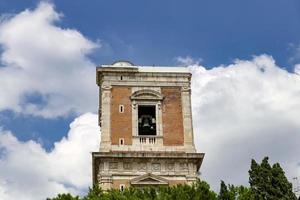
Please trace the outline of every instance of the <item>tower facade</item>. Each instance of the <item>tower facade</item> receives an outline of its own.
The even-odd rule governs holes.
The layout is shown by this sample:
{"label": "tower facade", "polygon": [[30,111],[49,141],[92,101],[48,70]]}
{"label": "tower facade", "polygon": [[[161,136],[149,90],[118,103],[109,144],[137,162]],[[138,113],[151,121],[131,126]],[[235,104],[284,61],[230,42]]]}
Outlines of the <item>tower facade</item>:
{"label": "tower facade", "polygon": [[177,184],[192,183],[197,180],[198,174],[204,155],[203,153],[196,153],[194,142],[192,121],[191,104],[191,91],[190,86],[191,74],[186,67],[162,67],[136,66],[129,62],[125,61],[121,61],[110,65],[103,65],[97,68],[97,84],[99,87],[99,124],[101,127],[101,139],[99,152],[92,152],[93,166],[93,183],[98,184],[104,189],[118,188],[123,189],[130,186],[139,187],[154,185],[167,185],[171,186]]}

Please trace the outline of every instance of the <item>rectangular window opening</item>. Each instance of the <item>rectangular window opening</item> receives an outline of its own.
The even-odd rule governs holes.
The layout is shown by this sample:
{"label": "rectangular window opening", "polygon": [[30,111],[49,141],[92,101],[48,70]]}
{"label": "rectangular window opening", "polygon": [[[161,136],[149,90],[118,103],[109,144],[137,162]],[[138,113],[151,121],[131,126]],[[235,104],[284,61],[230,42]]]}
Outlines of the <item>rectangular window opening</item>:
{"label": "rectangular window opening", "polygon": [[119,187],[121,192],[123,192],[125,189],[125,185],[124,184],[120,184],[120,186]]}
{"label": "rectangular window opening", "polygon": [[138,135],[156,135],[156,106],[154,105],[139,105],[138,108]]}
{"label": "rectangular window opening", "polygon": [[119,141],[119,145],[122,146],[124,145],[124,138],[120,138]]}
{"label": "rectangular window opening", "polygon": [[119,113],[124,113],[124,105],[119,105]]}

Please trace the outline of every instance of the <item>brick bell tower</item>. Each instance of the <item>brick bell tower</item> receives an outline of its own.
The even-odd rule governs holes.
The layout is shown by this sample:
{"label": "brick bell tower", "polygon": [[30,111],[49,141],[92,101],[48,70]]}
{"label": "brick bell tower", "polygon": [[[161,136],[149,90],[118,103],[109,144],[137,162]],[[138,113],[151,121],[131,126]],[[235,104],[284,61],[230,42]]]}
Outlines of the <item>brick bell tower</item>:
{"label": "brick bell tower", "polygon": [[113,188],[122,190],[126,187],[132,186],[137,187],[161,185],[168,185],[170,186],[181,183],[185,183],[189,184],[194,182],[198,179],[198,174],[204,155],[203,153],[197,153],[194,145],[191,106],[191,91],[190,86],[191,74],[186,67],[166,67],[136,66],[129,62],[125,61],[120,61],[109,65],[102,65],[97,68],[97,84],[99,87],[99,124],[101,127],[101,140],[99,152],[92,152],[93,168],[93,183],[98,184],[105,190]]}

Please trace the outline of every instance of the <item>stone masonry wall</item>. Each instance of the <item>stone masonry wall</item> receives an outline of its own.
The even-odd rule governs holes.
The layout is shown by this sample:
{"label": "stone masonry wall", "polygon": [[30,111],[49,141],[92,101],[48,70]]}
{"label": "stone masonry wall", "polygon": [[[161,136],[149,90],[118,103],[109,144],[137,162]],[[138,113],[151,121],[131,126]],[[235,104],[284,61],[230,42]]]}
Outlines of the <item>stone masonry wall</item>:
{"label": "stone masonry wall", "polygon": [[[123,184],[126,188],[131,186],[129,178],[128,180],[126,179],[127,180],[121,179],[123,180],[113,180],[112,187],[114,189],[119,189],[121,184]],[[174,186],[179,184],[183,184],[188,183],[184,180],[169,180],[168,183],[169,181],[169,186]]]}

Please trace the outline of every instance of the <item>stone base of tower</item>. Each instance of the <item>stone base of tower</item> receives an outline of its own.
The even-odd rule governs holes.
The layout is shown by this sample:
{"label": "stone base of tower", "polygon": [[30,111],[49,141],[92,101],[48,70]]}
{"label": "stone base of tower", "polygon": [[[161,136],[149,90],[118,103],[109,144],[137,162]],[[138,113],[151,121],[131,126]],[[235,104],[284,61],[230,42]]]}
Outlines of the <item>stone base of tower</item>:
{"label": "stone base of tower", "polygon": [[198,179],[198,173],[204,157],[204,153],[156,152],[119,152],[92,152],[93,162],[93,184],[99,184],[104,190],[113,189],[111,188],[117,189],[131,186],[135,187],[156,186],[162,186],[160,185],[170,186],[178,184],[190,184],[194,182]]}

